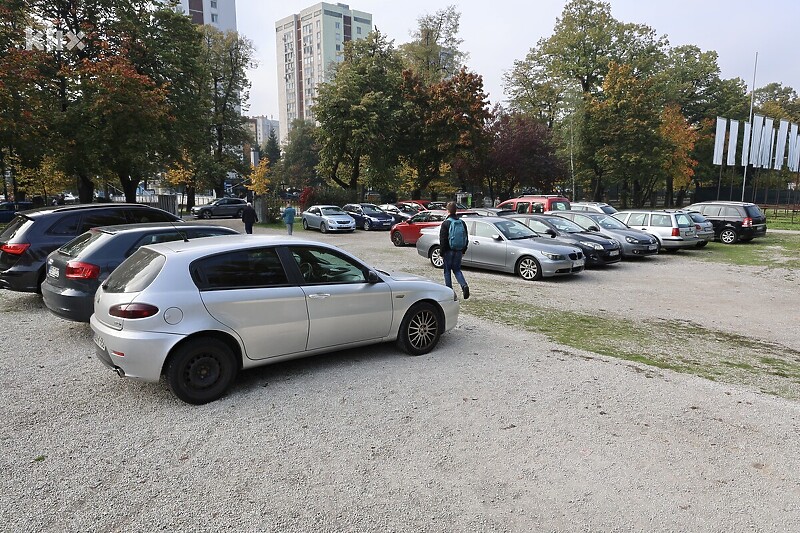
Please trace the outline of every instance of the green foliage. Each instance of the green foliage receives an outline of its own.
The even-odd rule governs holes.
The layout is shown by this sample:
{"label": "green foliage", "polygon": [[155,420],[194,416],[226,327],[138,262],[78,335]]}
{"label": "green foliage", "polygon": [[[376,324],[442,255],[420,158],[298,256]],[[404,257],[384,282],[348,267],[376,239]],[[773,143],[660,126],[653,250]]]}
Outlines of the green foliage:
{"label": "green foliage", "polygon": [[355,191],[338,187],[323,186],[314,188],[308,192],[304,191],[304,197],[301,197],[301,202],[304,209],[312,205],[330,205],[343,206],[346,204],[359,201]]}
{"label": "green foliage", "polygon": [[463,41],[458,36],[461,15],[455,6],[451,5],[432,14],[424,15],[418,19],[418,27],[412,34],[412,41],[401,45],[399,49],[406,67],[412,70],[427,85],[438,83],[449,77],[454,76],[462,67],[464,62],[467,58],[467,54],[459,49]]}
{"label": "green foliage", "polygon": [[314,184],[318,181],[316,168],[320,161],[319,154],[320,147],[317,141],[318,135],[318,128],[311,123],[298,119],[293,122],[289,130],[287,143],[280,162],[275,168],[275,183],[282,183],[287,186],[299,188],[309,184]]}

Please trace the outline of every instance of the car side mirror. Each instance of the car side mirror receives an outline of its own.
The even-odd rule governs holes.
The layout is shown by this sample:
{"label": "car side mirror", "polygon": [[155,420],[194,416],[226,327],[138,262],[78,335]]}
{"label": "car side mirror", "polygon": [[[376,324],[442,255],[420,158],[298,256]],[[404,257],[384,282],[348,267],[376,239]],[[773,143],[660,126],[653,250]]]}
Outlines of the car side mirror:
{"label": "car side mirror", "polygon": [[548,228],[545,232],[545,234],[549,235],[551,237],[556,237],[557,234],[556,233],[553,229]]}
{"label": "car side mirror", "polygon": [[600,231],[598,227],[594,226],[590,226],[586,229],[589,231],[595,232],[599,232]]}
{"label": "car side mirror", "polygon": [[377,273],[371,270],[367,272],[367,282],[372,284],[380,282],[381,280]]}
{"label": "car side mirror", "polygon": [[497,241],[501,240],[501,236],[498,234],[493,234],[491,237],[492,239]]}

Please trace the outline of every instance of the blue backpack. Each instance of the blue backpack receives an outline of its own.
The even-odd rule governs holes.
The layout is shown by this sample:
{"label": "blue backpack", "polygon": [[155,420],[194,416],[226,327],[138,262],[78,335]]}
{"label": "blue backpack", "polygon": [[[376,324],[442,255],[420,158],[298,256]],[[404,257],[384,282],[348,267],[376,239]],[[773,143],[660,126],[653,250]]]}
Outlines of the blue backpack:
{"label": "blue backpack", "polygon": [[460,251],[465,249],[467,245],[467,236],[466,225],[462,220],[456,219],[451,219],[449,227],[448,242],[450,249]]}

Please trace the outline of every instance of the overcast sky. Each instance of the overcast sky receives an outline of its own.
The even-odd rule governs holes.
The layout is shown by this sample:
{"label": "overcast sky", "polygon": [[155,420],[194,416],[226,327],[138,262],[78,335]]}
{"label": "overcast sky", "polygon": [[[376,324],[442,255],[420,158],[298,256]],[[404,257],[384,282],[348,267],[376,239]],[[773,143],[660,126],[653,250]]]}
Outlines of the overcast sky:
{"label": "overcast sky", "polygon": [[[667,35],[671,45],[693,44],[705,51],[716,50],[722,78],[741,78],[751,87],[755,56],[758,51],[757,88],[774,81],[800,90],[800,0],[624,0],[611,0],[612,14],[618,21],[648,24],[660,35]],[[462,50],[469,54],[468,67],[483,76],[485,89],[492,104],[504,101],[502,77],[540,38],[550,36],[566,2],[562,0],[465,0],[360,0],[346,3],[350,8],[372,13],[374,25],[397,45],[407,41],[420,16],[454,4],[461,13],[460,36],[463,40]],[[251,84],[249,115],[278,116],[275,21],[315,4],[314,0],[236,0],[238,31],[254,42],[258,67],[250,73]]]}

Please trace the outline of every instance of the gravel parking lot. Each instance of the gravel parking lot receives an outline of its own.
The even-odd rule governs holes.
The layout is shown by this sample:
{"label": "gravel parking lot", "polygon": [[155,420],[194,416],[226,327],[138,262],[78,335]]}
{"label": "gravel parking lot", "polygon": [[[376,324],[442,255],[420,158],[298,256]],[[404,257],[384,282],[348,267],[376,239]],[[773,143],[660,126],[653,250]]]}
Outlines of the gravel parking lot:
{"label": "gravel parking lot", "polygon": [[[0,291],[0,407],[2,451],[0,459],[0,529],[7,531],[716,531],[799,531],[800,527],[800,403],[749,389],[606,357],[552,343],[542,336],[478,318],[471,310],[496,299],[546,302],[555,309],[609,312],[627,320],[682,319],[716,330],[744,335],[800,351],[800,281],[796,272],[699,262],[697,258],[714,250],[697,250],[584,272],[572,279],[527,283],[508,275],[466,270],[474,297],[463,303],[460,323],[431,354],[414,359],[386,344],[245,371],[227,397],[206,406],[192,407],[174,398],[165,386],[122,380],[95,360],[89,327],[52,317],[36,295]],[[336,243],[378,267],[441,277],[412,247],[395,249],[386,232],[325,235],[297,228],[297,235]],[[242,230],[241,221],[214,221]],[[256,233],[283,233],[257,227]]]}

